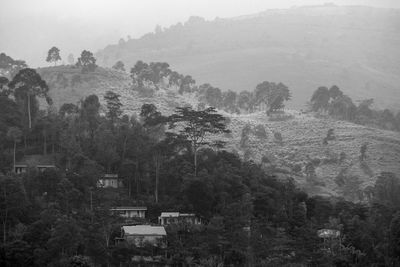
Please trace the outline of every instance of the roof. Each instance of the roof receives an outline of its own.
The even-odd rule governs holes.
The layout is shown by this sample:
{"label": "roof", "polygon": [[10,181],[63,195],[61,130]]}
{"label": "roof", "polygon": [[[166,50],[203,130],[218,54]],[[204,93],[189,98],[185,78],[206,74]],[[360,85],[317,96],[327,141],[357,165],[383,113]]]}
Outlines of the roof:
{"label": "roof", "polygon": [[193,217],[196,215],[194,214],[184,213],[176,212],[162,212],[160,217]]}
{"label": "roof", "polygon": [[101,177],[104,178],[110,178],[108,179],[113,178],[115,178],[113,179],[118,178],[118,174],[105,174]]}
{"label": "roof", "polygon": [[46,156],[42,155],[29,155],[25,156],[20,160],[16,162],[16,165],[19,166],[25,165],[32,166],[39,166],[37,165],[44,166],[48,166],[55,167],[55,160],[53,156],[49,155]]}
{"label": "roof", "polygon": [[160,217],[179,217],[179,214],[181,213],[177,212],[162,212]]}
{"label": "roof", "polygon": [[125,234],[130,235],[159,235],[166,236],[166,232],[164,227],[162,226],[141,225],[136,225],[134,226],[123,226],[122,228]]}
{"label": "roof", "polygon": [[147,207],[131,207],[125,206],[127,207],[114,207],[109,210],[147,210]]}

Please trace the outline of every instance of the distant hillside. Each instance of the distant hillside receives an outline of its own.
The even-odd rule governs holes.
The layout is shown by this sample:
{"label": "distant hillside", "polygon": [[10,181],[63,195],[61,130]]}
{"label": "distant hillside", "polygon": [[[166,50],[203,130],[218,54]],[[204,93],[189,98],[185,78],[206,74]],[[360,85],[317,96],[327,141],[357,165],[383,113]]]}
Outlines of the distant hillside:
{"label": "distant hillside", "polygon": [[[377,175],[383,171],[389,171],[400,174],[400,133],[375,129],[357,125],[347,122],[316,118],[309,114],[304,114],[288,109],[284,121],[272,120],[262,112],[250,114],[236,115],[220,112],[230,118],[229,127],[233,133],[218,137],[226,142],[227,149],[236,152],[247,160],[253,160],[258,164],[262,163],[265,169],[274,171],[283,177],[292,176],[297,183],[311,194],[330,195],[342,195],[351,200],[356,201],[367,198],[368,186],[373,185]],[[121,99],[125,113],[131,115],[139,113],[141,106],[145,103],[154,103],[163,114],[171,114],[176,106],[190,105],[197,108],[199,101],[195,94],[178,94],[176,90],[166,90],[161,88],[152,95],[144,96],[131,88],[131,79],[127,73],[102,68],[98,68],[94,73],[81,74],[79,69],[68,66],[62,66],[53,68],[43,68],[38,70],[50,87],[50,94],[56,106],[60,106],[64,103],[73,103],[90,94],[97,94],[102,102],[104,93],[109,89],[121,95]],[[316,178],[307,178],[305,171],[306,165],[314,161]],[[336,139],[324,146],[322,141],[329,129],[334,129]],[[363,143],[367,143],[367,159],[363,162],[359,162],[360,148]],[[248,139],[243,145],[242,136],[242,131],[247,125],[249,129]],[[265,129],[266,136],[262,137],[257,132],[257,126]],[[282,142],[278,141],[274,136],[277,131],[282,135]]]}
{"label": "distant hillside", "polygon": [[286,83],[293,92],[294,99],[289,103],[289,107],[302,108],[312,92],[320,85],[330,86],[336,84],[354,99],[374,98],[378,107],[400,108],[400,51],[400,11],[395,9],[383,9],[357,6],[349,7],[328,6],[300,7],[283,10],[271,10],[257,14],[235,18],[206,21],[197,17],[193,17],[183,24],[179,23],[156,33],[150,33],[139,39],[135,39],[108,46],[96,54],[99,63],[110,67],[118,60],[122,60],[130,68],[137,60],[152,61],[164,61],[169,63],[171,67],[181,73],[187,73],[193,76],[199,84],[207,82],[224,90],[251,90],[263,80]]}

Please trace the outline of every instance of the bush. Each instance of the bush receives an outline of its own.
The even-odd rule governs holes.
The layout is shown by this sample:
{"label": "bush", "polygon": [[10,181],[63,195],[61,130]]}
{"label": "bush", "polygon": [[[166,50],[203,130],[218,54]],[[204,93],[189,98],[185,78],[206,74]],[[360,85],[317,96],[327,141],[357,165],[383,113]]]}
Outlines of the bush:
{"label": "bush", "polygon": [[279,132],[274,132],[274,137],[277,142],[282,144],[283,142],[282,134]]}
{"label": "bush", "polygon": [[302,172],[301,171],[302,169],[301,164],[296,164],[292,167],[292,171],[296,173]]}
{"label": "bush", "polygon": [[255,136],[256,136],[261,139],[267,139],[267,133],[264,126],[260,124],[258,125],[254,128],[254,132]]}
{"label": "bush", "polygon": [[140,97],[146,97],[148,98],[153,97],[155,92],[154,89],[150,88],[141,87],[137,87],[133,89],[136,90],[139,94]]}

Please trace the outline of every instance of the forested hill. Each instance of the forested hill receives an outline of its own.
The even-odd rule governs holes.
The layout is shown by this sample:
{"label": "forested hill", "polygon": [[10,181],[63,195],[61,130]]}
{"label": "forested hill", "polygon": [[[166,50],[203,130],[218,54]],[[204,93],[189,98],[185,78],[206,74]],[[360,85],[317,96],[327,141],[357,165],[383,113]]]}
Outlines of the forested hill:
{"label": "forested hill", "polygon": [[149,33],[138,39],[122,40],[117,44],[108,46],[96,54],[99,63],[106,66],[111,66],[118,60],[122,60],[127,67],[132,67],[137,60],[167,62],[180,73],[189,73],[195,77],[198,84],[207,82],[224,90],[253,90],[257,81],[266,80],[280,81],[289,86],[293,93],[293,101],[288,105],[298,109],[302,108],[313,90],[322,84],[336,84],[356,100],[370,98],[374,98],[377,106],[381,108],[399,108],[400,98],[400,70],[398,64],[400,60],[400,11],[395,9],[385,9],[356,6],[343,7],[327,5],[308,7],[296,7],[284,10],[271,10],[248,16],[226,19],[218,19],[207,21],[197,17],[193,17],[183,24],[179,23],[166,29],[159,28],[153,33]]}
{"label": "forested hill", "polygon": [[[258,164],[262,164],[265,170],[276,173],[280,177],[292,177],[298,185],[305,189],[308,193],[331,196],[342,195],[353,201],[368,200],[368,193],[380,173],[387,171],[395,173],[400,173],[400,137],[398,132],[386,131],[363,126],[344,121],[339,121],[328,118],[317,118],[310,114],[305,114],[292,110],[286,110],[286,114],[281,118],[267,117],[264,111],[251,113],[231,114],[220,110],[224,116],[229,117],[230,122],[228,126],[232,133],[216,137],[225,141],[228,150],[236,152],[246,160],[252,160]],[[141,90],[133,89],[132,81],[128,73],[99,67],[93,72],[82,74],[79,68],[68,66],[59,67],[44,68],[37,70],[50,87],[50,95],[55,105],[59,107],[64,103],[75,103],[89,95],[96,94],[104,105],[104,93],[109,90],[121,95],[122,108],[126,114],[138,116],[142,105],[146,103],[154,103],[160,112],[165,115],[170,115],[177,106],[189,105],[196,107],[204,100],[196,92],[180,94],[176,88],[160,86],[158,90]],[[335,140],[330,140],[327,144],[323,144],[324,139],[331,128],[334,132]],[[359,159],[362,144],[367,144],[366,160],[361,161]]]}

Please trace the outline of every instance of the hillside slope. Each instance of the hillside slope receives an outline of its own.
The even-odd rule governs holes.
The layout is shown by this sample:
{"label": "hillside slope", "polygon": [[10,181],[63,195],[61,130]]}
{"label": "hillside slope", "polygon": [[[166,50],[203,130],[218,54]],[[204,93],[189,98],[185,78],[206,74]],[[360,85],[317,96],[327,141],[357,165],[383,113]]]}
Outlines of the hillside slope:
{"label": "hillside slope", "polygon": [[286,83],[293,92],[293,100],[288,106],[301,109],[310,95],[320,85],[330,86],[336,84],[354,99],[374,98],[377,106],[399,108],[400,60],[400,11],[395,9],[384,9],[356,6],[351,7],[323,6],[313,7],[298,7],[285,10],[271,10],[254,15],[228,19],[217,19],[213,21],[206,21],[200,18],[193,17],[183,25],[179,23],[158,33],[150,33],[139,39],[134,39],[114,45],[110,45],[100,51],[96,55],[100,64],[111,66],[118,60],[123,60],[128,67],[133,66],[137,60],[167,62],[178,72],[192,75],[199,84],[207,82],[224,90],[251,90],[260,82],[267,80]]}
{"label": "hillside slope", "polygon": [[[396,132],[386,131],[326,118],[316,118],[310,114],[304,114],[291,110],[286,110],[287,118],[283,120],[272,120],[262,112],[250,114],[234,115],[223,112],[220,113],[230,118],[229,128],[233,133],[215,137],[226,142],[227,149],[239,154],[247,160],[252,160],[258,163],[262,163],[267,170],[272,170],[282,177],[292,176],[297,184],[302,187],[310,194],[329,195],[342,195],[353,201],[366,200],[368,196],[368,187],[372,186],[378,174],[384,171],[400,173],[400,134]],[[89,94],[97,94],[102,103],[104,94],[107,90],[112,90],[121,95],[124,112],[130,115],[139,114],[141,106],[145,103],[154,103],[163,114],[171,114],[176,106],[190,105],[196,108],[199,103],[197,96],[193,94],[179,95],[175,89],[160,89],[151,96],[144,96],[131,88],[130,79],[127,73],[102,68],[98,68],[94,73],[83,74],[77,69],[66,65],[54,68],[43,68],[38,70],[50,87],[50,94],[57,108],[63,103],[75,103]],[[305,166],[310,162],[320,162],[315,169],[316,177],[310,179],[305,172]],[[323,146],[322,141],[329,129],[334,129],[336,139]],[[363,163],[359,161],[360,148],[363,143],[368,143],[367,158]],[[242,129],[250,125],[249,140],[245,145],[241,145]],[[255,127],[260,125],[265,129],[266,137],[260,137],[256,133]],[[274,136],[275,131],[281,133],[283,142],[278,142]]]}

